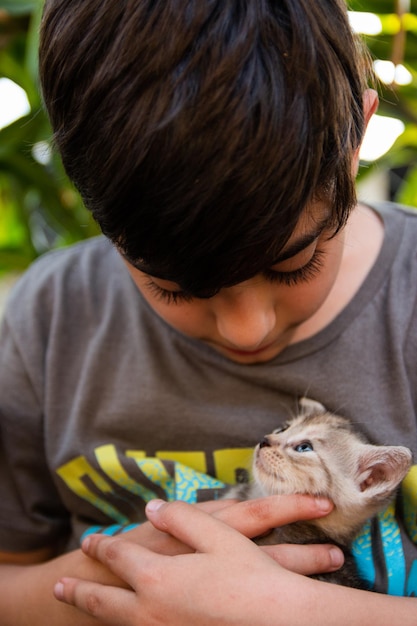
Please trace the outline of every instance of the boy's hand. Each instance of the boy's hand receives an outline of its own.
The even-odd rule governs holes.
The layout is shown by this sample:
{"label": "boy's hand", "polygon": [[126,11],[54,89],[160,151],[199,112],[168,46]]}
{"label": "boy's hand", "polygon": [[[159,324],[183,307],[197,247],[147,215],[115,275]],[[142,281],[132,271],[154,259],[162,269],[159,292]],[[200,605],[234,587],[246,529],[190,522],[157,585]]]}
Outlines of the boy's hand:
{"label": "boy's hand", "polygon": [[[276,497],[224,506],[211,514],[180,502],[166,504],[156,501],[148,504],[147,513],[150,520],[159,531],[171,533],[179,542],[193,550],[194,554],[181,554],[171,557],[156,553],[124,538],[110,538],[94,535],[84,542],[83,549],[90,556],[98,560],[129,585],[129,590],[76,579],[62,578],[55,587],[56,598],[75,606],[106,624],[121,626],[136,626],[140,624],[182,626],[189,624],[271,624],[271,616],[278,614],[270,602],[286,605],[285,592],[301,594],[300,585],[315,583],[309,579],[301,578],[277,565],[265,552],[243,535],[264,532],[281,519],[282,524],[297,520],[304,514],[304,519],[322,516],[331,510],[331,504],[327,508],[311,498],[297,497],[285,498],[287,506],[283,507],[284,499]],[[302,563],[294,569],[313,572],[315,563],[319,562],[319,571],[323,571],[323,562],[315,556],[311,557],[310,548],[327,548],[322,546],[296,546]],[[288,545],[280,555],[276,552],[277,560],[292,563],[295,556],[286,557]],[[283,595],[275,593],[280,584]]]}
{"label": "boy's hand", "polygon": [[[215,511],[213,515],[249,538],[261,536],[267,533],[273,528],[297,521],[323,517],[331,512],[333,505],[329,500],[300,495],[290,496],[273,496],[241,502],[235,502],[232,506]],[[278,562],[282,566],[294,572],[307,575],[338,570],[345,560],[342,552],[337,546],[321,544],[309,545],[296,545],[285,544],[279,545],[262,546],[261,549]]]}
{"label": "boy's hand", "polygon": [[[321,517],[328,514],[332,509],[332,504],[327,500],[315,499],[309,496],[275,496],[241,502],[234,500],[221,500],[206,502],[195,506],[239,531],[247,537],[252,538],[265,534],[272,528],[296,521]],[[337,570],[343,563],[343,552],[334,546],[322,544],[302,546],[285,544],[276,546],[263,546],[262,549],[284,567],[297,573],[308,575]],[[121,537],[143,546],[156,553],[170,556],[194,552],[193,549],[158,526],[158,518],[152,518],[152,503],[146,509],[155,526],[149,522],[125,533]]]}

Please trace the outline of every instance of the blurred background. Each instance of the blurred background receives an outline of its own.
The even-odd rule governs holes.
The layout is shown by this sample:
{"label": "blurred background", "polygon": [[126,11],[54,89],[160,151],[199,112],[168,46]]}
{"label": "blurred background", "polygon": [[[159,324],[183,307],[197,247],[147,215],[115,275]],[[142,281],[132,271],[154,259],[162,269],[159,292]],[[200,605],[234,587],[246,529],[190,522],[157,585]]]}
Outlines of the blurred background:
{"label": "blurred background", "polygon": [[[15,278],[28,264],[45,251],[95,235],[98,231],[75,190],[66,177],[59,159],[51,147],[51,130],[41,104],[37,76],[38,29],[43,0],[0,0],[0,309],[3,295]],[[363,199],[392,199],[417,207],[417,0],[350,0],[349,5],[351,22],[354,29],[362,34],[371,51],[380,85],[379,89],[381,102],[378,114],[370,125],[361,154],[361,165],[358,180],[359,196]]]}

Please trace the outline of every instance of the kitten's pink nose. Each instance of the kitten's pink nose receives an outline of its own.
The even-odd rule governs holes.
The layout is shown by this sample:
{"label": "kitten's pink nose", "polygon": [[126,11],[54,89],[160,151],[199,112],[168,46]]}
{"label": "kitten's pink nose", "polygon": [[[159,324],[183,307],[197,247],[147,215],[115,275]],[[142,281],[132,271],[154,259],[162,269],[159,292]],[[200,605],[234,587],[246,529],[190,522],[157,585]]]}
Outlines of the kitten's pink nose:
{"label": "kitten's pink nose", "polygon": [[269,436],[265,436],[260,442],[259,444],[259,448],[270,447],[271,447],[271,443],[268,437]]}

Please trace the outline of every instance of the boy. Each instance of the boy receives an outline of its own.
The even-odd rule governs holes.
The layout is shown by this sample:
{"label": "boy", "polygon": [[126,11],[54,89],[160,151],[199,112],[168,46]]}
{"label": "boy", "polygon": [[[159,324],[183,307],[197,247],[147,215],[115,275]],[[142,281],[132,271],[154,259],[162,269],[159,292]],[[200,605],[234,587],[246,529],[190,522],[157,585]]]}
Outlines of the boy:
{"label": "boy", "polygon": [[[414,600],[331,588],[299,575],[322,569],[340,566],[340,554],[332,547],[305,546],[293,551],[271,550],[279,565],[246,539],[281,523],[328,513],[331,505],[306,498],[270,499],[246,506],[207,502],[198,509],[173,505],[148,514],[153,523],[130,529],[130,524],[143,521],[145,504],[156,497],[193,502],[214,499],[224,484],[243,477],[252,445],[295,410],[299,396],[307,395],[352,419],[377,443],[394,442],[416,448],[414,351],[417,335],[414,313],[416,270],[412,263],[417,225],[414,215],[388,208],[356,207],[354,181],[364,129],[378,103],[374,92],[367,89],[365,65],[356,40],[351,35],[343,1],[176,0],[46,0],[40,55],[44,96],[64,164],[106,236],[48,256],[34,265],[13,293],[3,325],[1,350],[2,508],[0,526],[2,591],[0,608],[4,624],[74,624],[104,623],[127,624],[262,623],[325,624],[324,598],[332,610],[331,623],[348,624],[362,624],[369,611],[378,623],[415,623]],[[413,596],[416,586],[414,516],[413,473],[396,505],[357,541],[358,558],[375,590]],[[146,581],[139,580],[136,563],[99,564],[80,553],[78,542],[96,529],[108,535],[128,531],[116,544],[138,550]],[[63,575],[106,583],[105,600],[95,586],[93,596]],[[59,579],[56,597],[77,603],[87,614],[52,598],[52,586]],[[266,513],[264,522],[249,523],[247,509]],[[180,554],[194,549],[210,553],[210,559]],[[104,558],[91,537],[91,554]]]}

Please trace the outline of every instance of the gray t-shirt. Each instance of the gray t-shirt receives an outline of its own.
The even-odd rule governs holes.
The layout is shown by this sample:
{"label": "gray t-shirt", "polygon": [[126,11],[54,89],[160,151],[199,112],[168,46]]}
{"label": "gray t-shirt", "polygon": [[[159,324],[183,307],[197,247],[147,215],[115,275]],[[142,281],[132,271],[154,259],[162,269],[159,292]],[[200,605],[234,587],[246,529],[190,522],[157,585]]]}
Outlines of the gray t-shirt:
{"label": "gray t-shirt", "polygon": [[[206,345],[181,334],[159,318],[141,297],[117,252],[105,238],[98,238],[49,254],[36,261],[14,289],[4,317],[0,340],[0,550],[32,551],[64,537],[67,547],[76,547],[83,533],[100,529],[111,534],[143,519],[144,503],[156,496],[170,500],[180,498],[190,502],[215,497],[224,484],[245,478],[254,445],[295,411],[298,397],[306,395],[354,421],[375,444],[401,444],[410,447],[416,456],[417,355],[417,213],[379,205],[385,224],[385,237],[380,256],[357,294],[333,322],[315,336],[290,346],[267,364],[245,365],[232,362]],[[413,467],[394,505],[366,527],[355,543],[355,553],[362,570],[377,589],[399,595],[413,595],[417,590],[417,476]]]}

